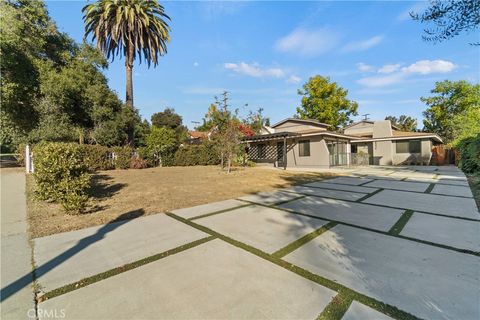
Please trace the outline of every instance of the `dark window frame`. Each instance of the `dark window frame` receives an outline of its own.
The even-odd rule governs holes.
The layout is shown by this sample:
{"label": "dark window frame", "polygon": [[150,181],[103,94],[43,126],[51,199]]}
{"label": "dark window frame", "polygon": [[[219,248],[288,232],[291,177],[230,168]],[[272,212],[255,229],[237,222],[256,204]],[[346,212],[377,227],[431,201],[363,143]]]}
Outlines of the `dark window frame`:
{"label": "dark window frame", "polygon": [[[306,140],[300,140],[298,141],[299,149],[299,157],[309,157],[311,156],[310,147],[310,140],[304,139]],[[307,146],[307,148],[304,147]]]}
{"label": "dark window frame", "polygon": [[[420,154],[421,152],[421,140],[417,139],[414,139],[410,140],[404,140],[396,141],[395,144],[395,150],[397,154]],[[401,147],[399,151],[399,146],[403,146]]]}

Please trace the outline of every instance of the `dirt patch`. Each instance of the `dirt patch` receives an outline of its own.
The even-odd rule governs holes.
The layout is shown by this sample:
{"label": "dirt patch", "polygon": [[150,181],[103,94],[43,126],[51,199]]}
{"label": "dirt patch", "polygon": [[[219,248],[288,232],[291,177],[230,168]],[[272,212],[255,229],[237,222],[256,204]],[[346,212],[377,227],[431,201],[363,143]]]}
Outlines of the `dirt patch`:
{"label": "dirt patch", "polygon": [[75,230],[111,222],[119,217],[126,218],[137,216],[137,212],[147,215],[233,198],[257,192],[271,190],[314,181],[335,175],[327,173],[313,173],[295,172],[256,167],[257,168],[239,168],[228,175],[215,166],[197,166],[195,167],[179,167],[153,168],[141,170],[122,170],[102,171],[92,177],[93,185],[90,193],[92,198],[88,212],[80,215],[68,215],[64,213],[59,205],[36,200],[33,192],[35,183],[32,176],[27,176],[28,212],[29,216],[31,233],[34,238],[67,231]]}

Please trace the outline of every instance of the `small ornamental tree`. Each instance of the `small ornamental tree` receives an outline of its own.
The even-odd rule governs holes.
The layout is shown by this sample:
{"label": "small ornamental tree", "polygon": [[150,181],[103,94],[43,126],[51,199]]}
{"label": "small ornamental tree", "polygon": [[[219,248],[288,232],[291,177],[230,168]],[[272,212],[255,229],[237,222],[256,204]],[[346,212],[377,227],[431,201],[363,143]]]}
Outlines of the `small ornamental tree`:
{"label": "small ornamental tree", "polygon": [[165,127],[160,127],[152,126],[151,132],[146,138],[146,147],[148,155],[153,158],[154,162],[162,166],[162,159],[170,155],[174,152],[178,145],[177,136],[175,130]]}

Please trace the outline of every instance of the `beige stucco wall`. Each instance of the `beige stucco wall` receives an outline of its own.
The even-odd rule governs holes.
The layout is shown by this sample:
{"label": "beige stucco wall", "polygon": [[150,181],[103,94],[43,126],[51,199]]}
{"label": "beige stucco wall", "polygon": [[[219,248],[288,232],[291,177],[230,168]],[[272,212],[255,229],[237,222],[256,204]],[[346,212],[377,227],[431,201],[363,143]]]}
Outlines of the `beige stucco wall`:
{"label": "beige stucco wall", "polygon": [[369,123],[361,122],[357,124],[345,129],[343,134],[352,135],[362,135],[373,134],[373,123]]}
{"label": "beige stucco wall", "polygon": [[392,165],[393,163],[393,145],[391,141],[377,141],[373,142],[373,164],[378,165]]}
{"label": "beige stucco wall", "polygon": [[[308,137],[310,138],[294,139],[289,140],[289,146],[287,156],[287,167],[298,166],[314,166],[329,167],[329,152],[325,140],[321,137]],[[298,140],[310,140],[310,157],[299,157],[299,149]]]}
{"label": "beige stucco wall", "polygon": [[396,147],[394,143],[392,143],[393,151],[394,152],[393,159],[393,164],[397,165],[402,164],[422,164],[426,165],[430,163],[430,160],[432,156],[431,146],[431,142],[429,139],[421,140],[421,154],[400,153],[402,154],[396,153]]}
{"label": "beige stucco wall", "polygon": [[280,132],[284,131],[291,132],[295,132],[309,130],[313,129],[320,130],[325,130],[327,129],[321,126],[310,125],[292,122],[286,122],[276,127],[275,128],[275,132]]}
{"label": "beige stucco wall", "polygon": [[373,138],[375,138],[392,137],[393,135],[391,126],[391,122],[388,120],[384,120],[382,121],[375,121],[373,127]]}

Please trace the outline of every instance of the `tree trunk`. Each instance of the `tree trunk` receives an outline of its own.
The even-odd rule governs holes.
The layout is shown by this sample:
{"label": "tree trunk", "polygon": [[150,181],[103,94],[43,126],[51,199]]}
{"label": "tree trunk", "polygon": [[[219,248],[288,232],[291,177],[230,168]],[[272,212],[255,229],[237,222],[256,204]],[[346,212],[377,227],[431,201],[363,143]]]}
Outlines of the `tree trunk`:
{"label": "tree trunk", "polygon": [[[125,101],[128,108],[134,109],[133,100],[133,78],[132,80],[133,63],[134,47],[131,42],[128,46],[127,54],[125,63],[126,65],[126,99]],[[134,125],[135,124],[131,123],[128,129],[128,144],[133,147],[134,145]]]}
{"label": "tree trunk", "polygon": [[230,173],[231,171],[232,154],[230,152],[228,155],[228,166],[227,173]]}

